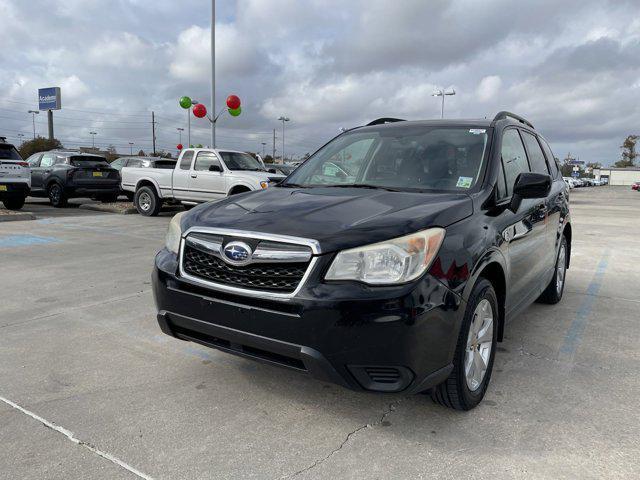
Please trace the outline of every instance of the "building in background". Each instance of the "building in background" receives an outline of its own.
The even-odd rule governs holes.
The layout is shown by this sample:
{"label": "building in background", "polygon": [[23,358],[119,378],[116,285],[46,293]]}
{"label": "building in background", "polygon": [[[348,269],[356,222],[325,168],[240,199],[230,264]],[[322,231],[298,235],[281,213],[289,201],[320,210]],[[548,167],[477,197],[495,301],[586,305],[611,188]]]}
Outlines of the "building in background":
{"label": "building in background", "polygon": [[630,185],[636,182],[640,182],[640,167],[614,168],[616,167],[606,167],[601,168],[597,168],[593,170],[594,177],[598,180],[604,179],[607,180],[609,185]]}

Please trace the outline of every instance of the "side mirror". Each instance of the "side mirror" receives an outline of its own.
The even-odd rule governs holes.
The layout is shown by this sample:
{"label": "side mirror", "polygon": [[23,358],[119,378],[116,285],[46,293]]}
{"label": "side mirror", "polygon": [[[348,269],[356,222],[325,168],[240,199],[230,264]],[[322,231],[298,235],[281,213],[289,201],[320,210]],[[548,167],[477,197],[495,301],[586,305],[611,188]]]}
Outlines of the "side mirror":
{"label": "side mirror", "polygon": [[513,212],[516,212],[520,205],[522,199],[544,198],[548,195],[551,189],[552,181],[550,176],[546,174],[534,173],[527,172],[519,174],[515,181],[510,208]]}
{"label": "side mirror", "polygon": [[222,172],[222,169],[220,165],[216,164],[211,164],[209,168],[209,171],[214,172]]}

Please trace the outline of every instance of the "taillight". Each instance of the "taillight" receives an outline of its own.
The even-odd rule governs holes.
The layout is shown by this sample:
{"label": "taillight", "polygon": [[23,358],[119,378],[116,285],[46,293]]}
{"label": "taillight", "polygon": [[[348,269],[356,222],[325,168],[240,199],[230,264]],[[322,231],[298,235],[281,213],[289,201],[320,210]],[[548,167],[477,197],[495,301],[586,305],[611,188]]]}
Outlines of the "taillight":
{"label": "taillight", "polygon": [[29,167],[29,164],[26,162],[18,162],[18,165],[24,167]]}

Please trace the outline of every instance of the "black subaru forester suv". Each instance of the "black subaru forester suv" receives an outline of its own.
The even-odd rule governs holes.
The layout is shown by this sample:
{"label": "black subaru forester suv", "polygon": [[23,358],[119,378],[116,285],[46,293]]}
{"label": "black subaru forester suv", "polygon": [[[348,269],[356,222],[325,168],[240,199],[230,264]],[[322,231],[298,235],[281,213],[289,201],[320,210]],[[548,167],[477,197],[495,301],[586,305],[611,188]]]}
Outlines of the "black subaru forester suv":
{"label": "black subaru forester suv", "polygon": [[200,206],[173,218],[167,234],[166,247],[156,255],[153,283],[160,327],[166,334],[253,359],[294,369],[349,388],[383,392],[429,392],[437,403],[466,411],[481,402],[489,382],[497,343],[502,340],[505,325],[532,302],[557,303],[562,297],[572,238],[567,189],[548,144],[523,117],[503,111],[491,121],[408,121],[381,119],[343,133],[325,145],[279,185]]}

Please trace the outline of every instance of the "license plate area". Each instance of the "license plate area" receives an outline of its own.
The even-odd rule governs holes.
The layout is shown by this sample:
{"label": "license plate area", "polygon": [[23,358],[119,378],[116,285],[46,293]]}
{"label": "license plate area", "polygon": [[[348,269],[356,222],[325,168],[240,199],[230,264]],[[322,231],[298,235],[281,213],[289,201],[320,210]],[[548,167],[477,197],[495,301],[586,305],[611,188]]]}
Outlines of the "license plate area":
{"label": "license plate area", "polygon": [[103,173],[101,172],[92,172],[92,176],[95,177],[103,177]]}

